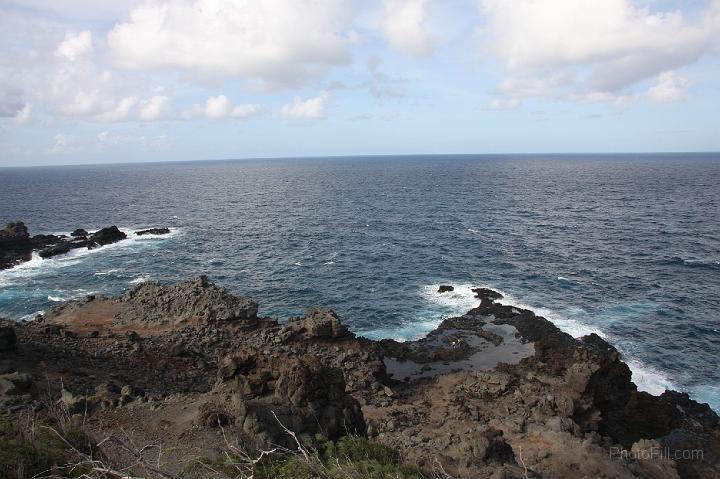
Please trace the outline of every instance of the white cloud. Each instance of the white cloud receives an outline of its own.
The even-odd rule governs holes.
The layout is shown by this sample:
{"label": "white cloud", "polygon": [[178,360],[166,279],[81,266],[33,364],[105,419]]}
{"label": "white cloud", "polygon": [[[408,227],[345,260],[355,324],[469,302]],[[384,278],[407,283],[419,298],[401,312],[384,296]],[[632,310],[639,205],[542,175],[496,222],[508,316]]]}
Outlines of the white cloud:
{"label": "white cloud", "polygon": [[343,26],[344,14],[344,0],[273,0],[253,1],[187,0],[164,0],[144,4],[133,9],[128,22],[116,25],[108,34],[108,43],[116,63],[122,67],[132,69],[157,69],[168,68],[185,70],[198,76],[241,77],[252,79],[271,87],[295,85],[330,66],[346,63],[345,41],[340,32]]}
{"label": "white cloud", "polygon": [[26,103],[23,108],[17,111],[15,116],[15,120],[19,123],[24,124],[29,122],[31,117],[32,111],[32,104]]}
{"label": "white cloud", "polygon": [[88,55],[93,51],[92,35],[90,31],[85,30],[78,33],[67,33],[63,41],[58,46],[55,53],[56,56],[63,58],[69,61],[75,61]]}
{"label": "white cloud", "polygon": [[245,118],[256,114],[260,111],[260,107],[257,105],[248,104],[236,106],[234,107],[225,95],[221,95],[208,98],[205,108],[205,115],[209,118],[217,119],[229,117],[234,118]]}
{"label": "white cloud", "polygon": [[687,79],[680,77],[673,71],[668,71],[659,75],[655,84],[649,88],[647,94],[654,101],[664,103],[680,101],[686,99],[685,91],[690,83]]}
{"label": "white cloud", "polygon": [[170,147],[171,143],[169,137],[166,135],[160,135],[149,137],[143,135],[143,136],[138,137],[137,141],[143,148],[151,150],[165,150]]}
{"label": "white cloud", "polygon": [[91,61],[75,61],[64,63],[59,67],[49,85],[48,95],[62,115],[84,117],[103,122],[118,121],[126,119],[136,101],[133,95],[124,96],[119,92],[128,88],[116,79],[110,71],[99,71]]}
{"label": "white cloud", "polygon": [[33,10],[38,14],[44,17],[53,18],[71,19],[78,22],[93,21],[105,22],[109,19],[117,18],[128,12],[128,8],[142,1],[143,0],[64,0],[60,1],[38,0],[5,0],[1,3],[11,5],[15,4],[25,10]]}
{"label": "white cloud", "polygon": [[155,121],[165,119],[170,115],[171,107],[169,97],[163,94],[157,94],[148,99],[142,101],[140,105],[139,116],[142,121]]}
{"label": "white cloud", "polygon": [[89,32],[81,32],[77,34],[68,33],[56,48],[56,56],[60,58],[60,63],[55,67],[44,95],[50,101],[61,115],[81,117],[98,122],[116,122],[129,119],[138,101],[138,95],[131,92],[137,85],[111,71],[98,68],[93,57],[92,39]]}
{"label": "white cloud", "polygon": [[63,133],[59,133],[55,135],[54,144],[51,149],[51,153],[55,154],[59,154],[68,152],[76,149],[76,145],[74,144],[74,140],[69,136]]}
{"label": "white cloud", "polygon": [[242,104],[234,107],[230,113],[229,117],[236,118],[246,118],[250,117],[260,113],[261,109],[260,105],[252,104]]}
{"label": "white cloud", "polygon": [[404,79],[391,76],[385,73],[380,69],[383,62],[381,58],[374,56],[370,56],[367,61],[367,69],[372,79],[367,84],[369,93],[378,100],[382,100],[386,98],[399,98],[405,96],[405,81]]}
{"label": "white cloud", "polygon": [[[19,88],[15,88],[5,85],[0,85],[0,117],[16,117],[21,109],[22,110],[25,104],[23,90]],[[0,82],[4,79],[0,78]]]}
{"label": "white cloud", "polygon": [[[652,12],[647,8],[636,7],[632,0],[481,0],[482,11],[486,16],[488,24],[481,32],[488,49],[496,54],[506,71],[507,77],[499,87],[499,91],[514,96],[550,96],[577,97],[605,93],[611,98],[637,83],[654,77],[663,72],[691,64],[713,48],[713,38],[720,30],[720,24],[709,15],[700,16],[705,20],[687,21],[679,11],[663,12]],[[713,8],[718,9],[720,2],[715,0]]]}
{"label": "white cloud", "polygon": [[516,109],[521,105],[521,101],[517,98],[495,98],[490,104],[490,108],[493,110],[512,110]]}
{"label": "white cloud", "polygon": [[95,119],[100,122],[115,122],[127,119],[133,107],[134,108],[138,101],[137,97],[133,96],[129,96],[121,99],[115,106],[115,107],[108,110],[95,116]]}
{"label": "white cloud", "polygon": [[114,134],[107,131],[103,131],[97,135],[98,142],[103,146],[114,146],[119,144],[123,141],[123,137],[119,135]]}
{"label": "white cloud", "polygon": [[399,51],[412,56],[424,56],[433,52],[433,43],[425,29],[426,6],[427,0],[385,0],[384,5],[383,31],[390,44]]}
{"label": "white cloud", "polygon": [[184,119],[189,119],[206,117],[212,119],[237,118],[247,118],[261,113],[261,106],[254,104],[243,104],[234,106],[228,98],[224,95],[219,95],[208,98],[204,105],[196,104],[189,110],[182,113],[180,117]]}
{"label": "white cloud", "polygon": [[281,109],[281,117],[288,119],[311,119],[320,118],[323,116],[328,98],[328,94],[324,91],[320,96],[304,100],[297,96],[294,99],[292,103],[284,105]]}
{"label": "white cloud", "polygon": [[232,108],[229,99],[224,95],[220,95],[218,96],[210,97],[206,103],[206,107],[205,111],[206,115],[210,118],[222,118],[228,116],[230,113]]}

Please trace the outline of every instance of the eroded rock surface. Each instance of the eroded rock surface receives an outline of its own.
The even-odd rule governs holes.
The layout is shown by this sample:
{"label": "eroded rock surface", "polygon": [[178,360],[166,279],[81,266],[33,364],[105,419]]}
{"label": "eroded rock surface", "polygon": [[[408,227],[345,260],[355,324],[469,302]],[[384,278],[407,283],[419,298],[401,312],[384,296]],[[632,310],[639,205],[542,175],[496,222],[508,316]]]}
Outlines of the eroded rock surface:
{"label": "eroded rock surface", "polygon": [[[413,342],[373,341],[353,336],[331,309],[310,309],[306,315],[283,324],[274,319],[258,317],[258,303],[234,295],[200,277],[177,285],[143,284],[117,298],[92,297],[59,305],[41,319],[21,324],[0,323],[0,401],[6,414],[20,414],[24,409],[37,407],[48,393],[64,403],[67,410],[89,414],[89,425],[99,431],[131,431],[137,443],[163,443],[178,459],[202,451],[223,450],[219,432],[241,438],[250,447],[296,444],[284,427],[296,433],[299,441],[311,441],[318,433],[333,439],[345,434],[367,434],[382,443],[400,449],[407,460],[436,470],[439,464],[450,477],[645,478],[718,477],[720,461],[720,428],[717,415],[707,406],[673,390],[656,397],[638,390],[631,380],[631,372],[616,349],[595,334],[576,340],[533,312],[498,303],[501,296],[487,288],[475,290],[480,304],[461,317],[447,319],[425,338]],[[640,454],[658,447],[670,451],[703,450],[701,459],[643,459]],[[635,456],[613,456],[613,451],[636,452]],[[397,374],[397,367],[412,367],[409,374]]]}
{"label": "eroded rock surface", "polygon": [[[109,226],[92,233],[80,228],[74,230],[69,237],[65,235],[46,235],[40,234],[31,237],[26,226],[22,221],[7,223],[4,229],[0,230],[0,270],[9,268],[31,259],[33,252],[37,252],[39,257],[45,259],[69,253],[73,249],[83,248],[92,249],[119,242],[126,239],[128,235],[115,226]],[[162,235],[170,232],[169,228],[152,228],[136,232],[137,235]]]}

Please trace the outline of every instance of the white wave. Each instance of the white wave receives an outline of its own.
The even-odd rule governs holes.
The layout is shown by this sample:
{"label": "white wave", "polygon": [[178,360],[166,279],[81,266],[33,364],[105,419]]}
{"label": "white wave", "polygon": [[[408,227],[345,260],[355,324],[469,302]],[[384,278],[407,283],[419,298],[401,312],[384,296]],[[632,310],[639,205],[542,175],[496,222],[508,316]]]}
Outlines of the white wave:
{"label": "white wave", "polygon": [[708,403],[713,408],[716,413],[720,411],[720,385],[701,385],[689,388],[691,397],[700,403]]}
{"label": "white wave", "polygon": [[385,339],[389,338],[401,342],[423,338],[429,332],[436,328],[439,323],[438,319],[426,319],[428,320],[414,321],[397,327],[389,328],[382,328],[363,330],[358,331],[357,334],[364,337],[375,340]]}
{"label": "white wave", "polygon": [[322,264],[326,265],[331,265],[335,264],[335,261],[329,261]]}
{"label": "white wave", "polygon": [[477,287],[477,284],[464,283],[460,284],[452,283],[442,283],[453,286],[454,290],[449,292],[441,293],[437,293],[441,283],[429,285],[423,286],[421,294],[425,300],[440,306],[445,310],[447,314],[456,315],[461,315],[478,306],[480,301],[471,290]]}
{"label": "white wave", "polygon": [[558,275],[557,280],[562,281],[571,281],[567,278],[562,276],[559,276]]}
{"label": "white wave", "polygon": [[634,358],[622,358],[630,368],[632,373],[632,380],[637,386],[640,391],[645,391],[651,394],[656,395],[662,394],[667,389],[679,389],[661,372],[645,364],[638,359]]}
{"label": "white wave", "polygon": [[498,292],[503,295],[503,299],[499,301],[503,304],[512,306],[522,309],[527,309],[533,311],[536,315],[541,316],[550,321],[562,331],[576,338],[588,335],[594,333],[602,338],[606,338],[607,334],[603,331],[595,326],[587,324],[569,316],[585,316],[585,311],[581,308],[568,309],[566,315],[558,311],[547,308],[526,303],[522,300],[506,292],[491,285],[485,286]]}
{"label": "white wave", "polygon": [[[477,287],[485,287],[500,292],[504,297],[500,303],[518,308],[530,310],[550,321],[563,331],[577,338],[594,333],[605,339],[609,336],[598,328],[584,323],[553,310],[528,304],[512,295],[492,285],[473,283],[442,283],[454,286],[453,292],[438,293],[439,283],[422,287],[422,295],[427,301],[442,307],[450,315],[460,315],[479,305],[479,301],[471,290]],[[679,387],[662,372],[647,365],[637,358],[624,355],[623,359],[631,369],[633,382],[637,385],[638,389],[656,395],[661,394],[667,389],[688,389]],[[442,321],[443,317],[436,317],[435,319],[419,318],[415,321],[396,327],[359,331],[360,334],[371,339],[391,338],[400,341],[418,339],[434,329]],[[720,407],[716,393],[720,388],[715,386],[703,386],[692,389],[692,397],[699,401],[706,402],[716,408]],[[573,315],[583,316],[585,312],[580,308],[567,310]]]}
{"label": "white wave", "polygon": [[296,265],[294,266],[302,266],[302,263],[299,261],[292,264]]}
{"label": "white wave", "polygon": [[49,301],[56,302],[64,302],[67,300],[63,298],[58,296],[56,296],[48,295],[47,298]]}
{"label": "white wave", "polygon": [[42,315],[46,312],[43,310],[39,310],[37,311],[20,317],[18,321],[29,321],[34,320],[38,315]]}
{"label": "white wave", "polygon": [[467,231],[474,234],[479,233],[480,231],[476,229],[471,228],[467,228]]}
{"label": "white wave", "polygon": [[134,230],[119,228],[122,231],[127,235],[129,239],[136,241],[154,241],[170,239],[179,235],[182,230],[179,228],[167,228],[171,231],[169,233],[158,235],[153,234],[135,235]]}
{"label": "white wave", "polygon": [[70,266],[78,263],[80,261],[71,256],[64,255],[54,258],[44,259],[40,257],[38,253],[33,252],[30,260],[20,264],[12,268],[0,271],[0,287],[4,287],[20,283],[26,283],[27,280],[43,272],[48,268],[60,268]]}
{"label": "white wave", "polygon": [[119,271],[119,269],[110,269],[106,271],[96,272],[93,274],[97,276],[102,276],[111,274],[115,273]]}
{"label": "white wave", "polygon": [[372,339],[392,338],[398,341],[407,341],[421,338],[438,326],[442,320],[448,317],[461,315],[478,306],[480,301],[471,290],[478,285],[467,283],[460,284],[444,283],[453,285],[454,290],[450,292],[438,293],[440,283],[424,286],[421,291],[421,295],[425,300],[438,306],[442,310],[441,314],[429,313],[425,316],[397,327],[383,328],[361,331],[360,334]]}
{"label": "white wave", "polygon": [[[119,249],[132,247],[150,241],[155,241],[167,239],[177,236],[182,232],[179,228],[170,228],[171,232],[165,235],[135,235],[134,230],[130,228],[118,228],[127,235],[126,239],[107,245],[92,249],[82,248],[71,249],[68,253],[45,259],[41,258],[37,252],[33,252],[31,259],[12,268],[0,271],[0,287],[26,282],[30,278],[43,273],[50,269],[61,268],[78,264],[87,256],[113,252]],[[109,269],[108,273],[114,271]]]}
{"label": "white wave", "polygon": [[147,282],[151,279],[150,278],[148,275],[142,275],[129,281],[130,284],[138,284],[142,283]]}

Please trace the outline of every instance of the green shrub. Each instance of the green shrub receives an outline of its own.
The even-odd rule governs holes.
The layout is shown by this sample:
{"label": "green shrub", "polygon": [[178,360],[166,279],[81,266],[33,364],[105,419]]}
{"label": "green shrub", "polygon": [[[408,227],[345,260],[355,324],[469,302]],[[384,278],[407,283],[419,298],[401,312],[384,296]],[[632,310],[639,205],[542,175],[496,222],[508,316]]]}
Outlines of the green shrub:
{"label": "green shrub", "polygon": [[[324,440],[317,448],[306,448],[307,458],[302,453],[273,453],[264,457],[256,466],[253,477],[257,479],[429,479],[434,476],[420,468],[403,464],[401,456],[398,451],[361,437],[345,437],[336,442]],[[242,459],[231,454],[223,453],[214,458],[204,458],[197,460],[183,468],[179,475],[182,479],[231,478],[250,477],[248,472],[244,476],[236,466],[247,465]]]}
{"label": "green shrub", "polygon": [[430,474],[417,467],[403,464],[401,456],[398,451],[362,437],[346,436],[335,442],[327,441],[319,447],[317,452],[312,452],[309,462],[303,455],[292,455],[272,456],[261,462],[256,471],[255,479],[311,479],[315,478],[330,479],[424,479],[431,478]]}
{"label": "green shrub", "polygon": [[59,474],[68,477],[77,477],[86,471],[80,467],[72,471],[61,469],[72,461],[76,457],[72,447],[87,452],[89,442],[84,434],[78,429],[66,430],[62,438],[46,426],[41,424],[32,423],[23,428],[21,424],[14,424],[4,420],[0,425],[0,477],[11,479],[25,479],[40,475]]}

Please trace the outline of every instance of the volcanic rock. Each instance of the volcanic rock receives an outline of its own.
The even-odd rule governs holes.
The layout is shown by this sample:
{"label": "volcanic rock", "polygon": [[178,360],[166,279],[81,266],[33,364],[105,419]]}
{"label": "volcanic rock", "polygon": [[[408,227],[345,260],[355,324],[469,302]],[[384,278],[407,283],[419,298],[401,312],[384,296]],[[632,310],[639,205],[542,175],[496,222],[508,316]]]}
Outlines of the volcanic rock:
{"label": "volcanic rock", "polygon": [[[292,437],[286,432],[285,428],[301,436],[311,436],[319,432],[332,440],[346,434],[364,434],[366,426],[358,402],[345,392],[345,384],[342,371],[325,366],[314,356],[294,357],[275,357],[243,355],[225,359],[219,375],[221,381],[227,382],[234,394],[232,414],[237,424],[242,426],[242,431],[258,444],[279,444],[292,449],[297,447]],[[204,413],[202,421],[208,421]]]}
{"label": "volcanic rock", "polygon": [[97,243],[102,246],[120,241],[127,238],[126,234],[113,225],[109,227],[104,228],[94,233],[90,236],[90,240]]}
{"label": "volcanic rock", "polygon": [[12,222],[5,225],[4,229],[0,230],[0,248],[15,248],[27,246],[30,241],[28,230],[24,223],[19,221],[17,222]]}
{"label": "volcanic rock", "polygon": [[289,325],[294,329],[303,333],[306,338],[329,339],[346,337],[351,334],[347,329],[340,321],[336,313],[330,309],[318,308],[311,308],[304,318],[291,318]]}
{"label": "volcanic rock", "polygon": [[503,295],[496,291],[486,288],[477,288],[470,290],[475,293],[476,293],[476,297],[482,300],[487,300],[491,302],[498,300],[503,299]]}
{"label": "volcanic rock", "polygon": [[7,325],[2,325],[0,328],[0,354],[12,352],[16,350],[17,341],[15,329],[11,326]]}
{"label": "volcanic rock", "polygon": [[35,249],[53,245],[65,240],[67,238],[63,235],[60,236],[56,235],[52,235],[38,234],[31,238],[32,247]]}
{"label": "volcanic rock", "polygon": [[73,243],[69,241],[62,241],[62,242],[39,251],[39,256],[43,258],[47,258],[68,253],[73,247]]}
{"label": "volcanic rock", "polygon": [[29,260],[31,256],[32,246],[27,228],[22,222],[8,223],[0,232],[0,269],[10,268],[19,262]]}
{"label": "volcanic rock", "polygon": [[136,235],[140,236],[148,234],[153,235],[161,235],[168,234],[170,233],[170,229],[165,227],[166,228],[152,228],[138,231],[134,231]]}
{"label": "volcanic rock", "polygon": [[[718,478],[720,459],[720,422],[709,406],[692,401],[686,394],[670,391],[658,396],[638,391],[619,352],[596,334],[576,340],[530,310],[500,304],[491,290],[480,292],[479,305],[460,317],[444,319],[438,328],[421,339],[402,343],[353,337],[330,309],[313,309],[283,325],[270,318],[257,318],[257,303],[235,296],[202,277],[176,285],[143,284],[117,298],[71,301],[58,305],[40,319],[13,325],[18,346],[13,353],[0,355],[0,387],[19,393],[0,397],[0,409],[12,416],[19,408],[41,411],[41,397],[57,397],[62,389],[68,411],[91,415],[87,424],[98,437],[120,430],[131,430],[140,444],[162,444],[164,450],[178,450],[177,457],[213,455],[226,436],[253,450],[274,444],[294,450],[297,446],[291,430],[303,445],[318,433],[333,439],[345,434],[368,434],[374,441],[397,450],[406,461],[431,469],[442,467],[444,477],[468,479],[497,477],[700,478]],[[654,461],[612,459],[611,449],[643,451],[659,446],[669,453],[703,450],[703,458]],[[27,390],[8,373],[37,378]],[[0,328],[0,340],[13,334]],[[475,360],[485,355],[493,359],[490,363]],[[399,368],[414,371],[395,375]]]}
{"label": "volcanic rock", "polygon": [[450,285],[440,285],[438,289],[438,293],[441,293],[450,292],[454,291],[454,287]]}
{"label": "volcanic rock", "polygon": [[117,319],[126,322],[140,321],[145,323],[172,324],[196,321],[203,323],[230,323],[236,326],[252,327],[258,324],[258,305],[254,301],[229,294],[226,290],[208,282],[207,276],[200,276],[194,280],[169,286],[151,282],[140,284],[120,297],[119,301],[123,307],[117,315]]}
{"label": "volcanic rock", "polygon": [[31,377],[28,374],[15,372],[13,373],[0,375],[0,396],[18,396],[30,392],[33,384]]}

